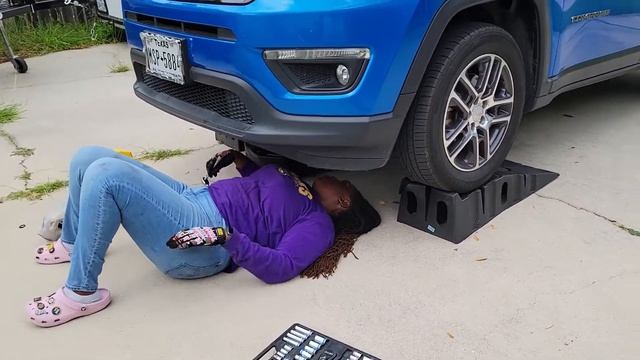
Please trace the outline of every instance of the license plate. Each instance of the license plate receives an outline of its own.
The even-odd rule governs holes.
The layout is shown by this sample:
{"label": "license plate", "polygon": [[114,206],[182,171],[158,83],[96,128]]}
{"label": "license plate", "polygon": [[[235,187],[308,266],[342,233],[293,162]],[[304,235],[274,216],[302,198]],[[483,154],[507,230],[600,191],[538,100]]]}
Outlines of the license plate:
{"label": "license plate", "polygon": [[185,69],[183,55],[183,46],[184,40],[163,35],[146,32],[142,32],[140,35],[143,42],[143,50],[146,56],[146,72],[151,75],[180,84],[185,84]]}

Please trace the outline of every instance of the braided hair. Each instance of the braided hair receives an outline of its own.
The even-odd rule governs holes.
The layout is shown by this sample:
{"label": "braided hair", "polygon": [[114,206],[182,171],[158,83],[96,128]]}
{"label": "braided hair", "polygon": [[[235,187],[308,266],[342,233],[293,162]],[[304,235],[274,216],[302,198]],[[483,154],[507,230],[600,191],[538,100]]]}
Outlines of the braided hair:
{"label": "braided hair", "polygon": [[346,257],[349,253],[353,253],[353,248],[359,236],[368,232],[379,225],[381,221],[380,215],[355,187],[352,187],[350,196],[351,200],[351,206],[338,214],[332,217],[335,229],[335,237],[333,245],[321,256],[305,270],[301,274],[302,277],[313,278],[315,279],[321,276],[327,278],[332,275],[336,269],[341,257]]}

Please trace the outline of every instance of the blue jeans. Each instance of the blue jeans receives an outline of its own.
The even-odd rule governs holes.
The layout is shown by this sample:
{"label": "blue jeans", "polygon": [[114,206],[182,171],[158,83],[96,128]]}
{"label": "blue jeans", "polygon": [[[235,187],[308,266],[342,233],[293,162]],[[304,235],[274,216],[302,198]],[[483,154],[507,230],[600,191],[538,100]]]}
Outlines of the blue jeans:
{"label": "blue jeans", "polygon": [[190,248],[181,250],[167,248],[166,241],[179,230],[200,226],[225,227],[225,221],[212,200],[205,186],[191,188],[137,161],[102,147],[84,147],[77,152],[70,164],[69,195],[63,225],[62,242],[73,245],[70,270],[66,284],[69,289],[79,291],[95,291],[98,286],[98,277],[101,273],[107,249],[121,223],[143,253],[160,269],[171,278],[190,279],[210,276],[222,271],[229,264],[230,258],[228,252],[220,246]]}

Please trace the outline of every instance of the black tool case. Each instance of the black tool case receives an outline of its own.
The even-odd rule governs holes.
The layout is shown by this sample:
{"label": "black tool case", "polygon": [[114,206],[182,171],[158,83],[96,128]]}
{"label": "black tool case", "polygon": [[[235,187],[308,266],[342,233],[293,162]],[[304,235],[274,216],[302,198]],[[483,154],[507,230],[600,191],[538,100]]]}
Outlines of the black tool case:
{"label": "black tool case", "polygon": [[258,355],[253,360],[380,360],[380,359],[317,331],[303,325],[296,323],[284,332]]}

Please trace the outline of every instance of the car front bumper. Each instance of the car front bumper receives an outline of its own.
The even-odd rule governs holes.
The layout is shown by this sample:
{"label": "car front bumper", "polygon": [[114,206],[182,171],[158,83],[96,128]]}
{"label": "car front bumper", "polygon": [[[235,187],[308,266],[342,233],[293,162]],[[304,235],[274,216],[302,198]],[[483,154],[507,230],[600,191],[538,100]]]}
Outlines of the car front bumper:
{"label": "car front bumper", "polygon": [[383,166],[389,158],[404,119],[413,99],[413,95],[400,95],[392,112],[373,116],[320,116],[290,115],[277,110],[249,84],[239,77],[197,67],[190,67],[189,74],[192,83],[186,87],[155,78],[145,73],[145,56],[142,51],[132,48],[131,55],[137,79],[134,89],[137,96],[156,107],[183,119],[225,135],[238,141],[255,145],[314,167],[330,169],[367,170]]}

